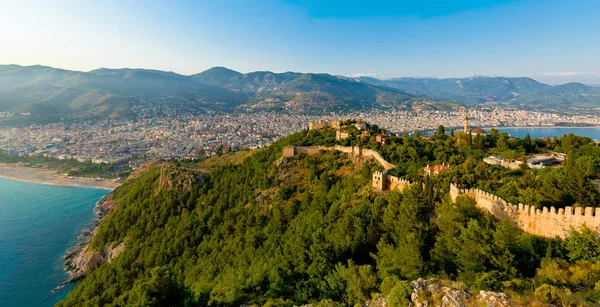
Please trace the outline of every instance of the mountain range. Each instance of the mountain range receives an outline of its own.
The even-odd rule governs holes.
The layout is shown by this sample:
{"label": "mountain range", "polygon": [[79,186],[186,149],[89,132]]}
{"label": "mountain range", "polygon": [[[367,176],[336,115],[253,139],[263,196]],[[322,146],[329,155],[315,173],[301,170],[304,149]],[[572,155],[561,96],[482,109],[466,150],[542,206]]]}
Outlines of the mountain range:
{"label": "mountain range", "polygon": [[505,77],[491,77],[477,76],[466,78],[445,78],[441,79],[431,78],[395,78],[383,80],[367,77],[359,77],[364,82],[380,86],[396,88],[416,96],[427,97],[434,99],[454,101],[465,104],[476,104],[496,102],[507,103],[515,106],[526,107],[572,107],[595,108],[600,107],[600,88],[577,83],[569,83],[562,85],[552,86],[538,82],[530,78],[524,77],[509,78]]}
{"label": "mountain range", "polygon": [[176,114],[183,112],[193,113],[208,110],[247,112],[257,110],[275,110],[304,113],[355,110],[373,108],[411,108],[413,103],[427,100],[429,106],[444,108],[453,107],[448,102],[467,104],[496,103],[506,103],[523,107],[541,106],[560,107],[600,107],[600,88],[576,83],[554,86],[543,84],[529,78],[482,77],[437,79],[433,78],[398,78],[383,80],[368,77],[352,78],[327,74],[259,71],[245,74],[222,67],[215,67],[200,73],[189,76],[164,71],[144,69],[98,69],[87,72],[65,70],[43,66],[0,65],[0,111],[16,114],[12,119],[4,120],[4,124],[54,122],[64,118],[74,118],[90,120],[105,118],[133,118],[141,116],[154,116],[160,113]]}

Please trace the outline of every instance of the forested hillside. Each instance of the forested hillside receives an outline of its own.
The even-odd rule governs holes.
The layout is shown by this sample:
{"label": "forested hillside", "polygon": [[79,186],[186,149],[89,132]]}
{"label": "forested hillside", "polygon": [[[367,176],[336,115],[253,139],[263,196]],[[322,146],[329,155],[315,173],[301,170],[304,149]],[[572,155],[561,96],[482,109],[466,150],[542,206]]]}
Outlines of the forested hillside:
{"label": "forested hillside", "polygon": [[[58,306],[102,305],[181,306],[228,306],[246,304],[273,306],[288,306],[322,302],[328,306],[361,304],[372,298],[373,293],[383,292],[392,306],[406,306],[411,289],[406,282],[421,277],[437,277],[473,291],[481,289],[506,292],[518,303],[524,305],[551,303],[566,306],[582,306],[600,303],[600,241],[589,231],[575,232],[566,240],[547,240],[520,232],[507,221],[497,221],[477,208],[472,200],[463,196],[453,204],[448,197],[446,176],[413,177],[416,184],[405,192],[373,192],[370,176],[379,168],[373,161],[353,158],[336,151],[322,152],[316,155],[281,158],[284,145],[334,145],[335,130],[304,131],[292,135],[248,157],[241,163],[213,167],[209,175],[192,173],[193,165],[154,162],[135,173],[112,194],[117,207],[101,225],[88,248],[98,251],[107,246],[125,245],[124,251],[110,263],[100,267],[83,280]],[[435,156],[429,162],[456,159],[457,166],[473,171],[462,178],[464,185],[475,185],[480,172],[468,165],[471,158],[477,160],[477,149],[463,137],[440,135],[432,143],[443,148],[431,150],[436,154],[446,146],[452,154]],[[396,163],[406,164],[402,171],[406,176],[415,173],[409,165],[427,162],[418,157],[425,143],[418,137],[393,138],[395,153],[371,145]],[[559,140],[558,144],[587,156],[586,144]],[[519,146],[535,146],[526,142],[506,145],[515,152]],[[472,184],[467,178],[476,178]]]}

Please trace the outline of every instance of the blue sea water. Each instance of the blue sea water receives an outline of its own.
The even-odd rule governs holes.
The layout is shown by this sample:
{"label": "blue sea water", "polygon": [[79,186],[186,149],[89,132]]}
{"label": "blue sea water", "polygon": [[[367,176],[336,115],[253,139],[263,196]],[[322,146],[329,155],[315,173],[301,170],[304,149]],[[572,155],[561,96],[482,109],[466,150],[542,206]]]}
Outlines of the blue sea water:
{"label": "blue sea water", "polygon": [[63,256],[66,250],[76,243],[77,236],[93,217],[93,209],[97,201],[110,191],[100,189],[46,185],[0,178],[0,307],[9,306],[50,306],[66,296],[72,285],[67,286],[55,294],[50,293],[52,289],[66,279]]}
{"label": "blue sea water", "polygon": [[555,137],[553,136],[561,137],[562,135],[572,133],[578,136],[584,136],[589,137],[593,140],[600,140],[600,128],[584,127],[580,128],[566,127],[557,127],[547,128],[498,128],[498,130],[502,132],[506,132],[513,136],[521,138],[524,137],[528,132],[531,138],[536,138]]}

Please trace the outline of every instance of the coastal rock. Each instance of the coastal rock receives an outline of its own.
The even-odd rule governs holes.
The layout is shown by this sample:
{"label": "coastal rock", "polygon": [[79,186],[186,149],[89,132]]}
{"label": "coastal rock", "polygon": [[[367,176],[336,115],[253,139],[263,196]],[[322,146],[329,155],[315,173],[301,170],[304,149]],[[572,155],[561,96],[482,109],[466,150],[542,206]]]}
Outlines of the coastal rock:
{"label": "coastal rock", "polygon": [[68,275],[68,279],[55,288],[52,292],[56,292],[67,284],[81,279],[98,267],[104,264],[109,263],[123,251],[125,247],[125,240],[116,246],[104,246],[99,252],[93,251],[89,247],[89,243],[95,234],[100,223],[115,207],[116,203],[112,198],[112,194],[108,194],[98,201],[93,210],[95,217],[82,231],[78,238],[78,243],[66,251],[64,257],[66,260],[65,265],[65,269]]}
{"label": "coastal rock", "polygon": [[71,281],[74,281],[73,277],[78,276],[82,277],[90,273],[95,269],[101,265],[109,263],[123,251],[125,247],[125,242],[121,242],[120,244],[115,247],[109,246],[104,246],[102,250],[98,252],[91,252],[87,250],[82,251],[75,257],[71,259],[68,263],[70,270]]}

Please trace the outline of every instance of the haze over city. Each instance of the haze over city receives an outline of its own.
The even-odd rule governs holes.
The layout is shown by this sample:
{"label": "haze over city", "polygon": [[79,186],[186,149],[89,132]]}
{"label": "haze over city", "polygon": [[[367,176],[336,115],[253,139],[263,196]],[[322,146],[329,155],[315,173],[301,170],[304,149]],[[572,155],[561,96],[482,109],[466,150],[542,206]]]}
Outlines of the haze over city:
{"label": "haze over city", "polygon": [[476,75],[517,77],[526,76],[548,84],[579,82],[587,84],[600,84],[600,33],[594,29],[600,28],[600,3],[596,1],[414,1],[297,1],[188,1],[166,2],[117,1],[88,2],[74,1],[5,1],[0,12],[1,41],[0,60],[2,64],[43,65],[66,69],[86,71],[102,67],[115,68],[145,68],[172,71],[187,75],[194,74],[215,66],[223,66],[243,72],[270,70],[275,72],[296,71],[351,76],[371,76],[379,78],[404,77],[466,77]]}

